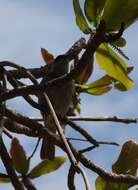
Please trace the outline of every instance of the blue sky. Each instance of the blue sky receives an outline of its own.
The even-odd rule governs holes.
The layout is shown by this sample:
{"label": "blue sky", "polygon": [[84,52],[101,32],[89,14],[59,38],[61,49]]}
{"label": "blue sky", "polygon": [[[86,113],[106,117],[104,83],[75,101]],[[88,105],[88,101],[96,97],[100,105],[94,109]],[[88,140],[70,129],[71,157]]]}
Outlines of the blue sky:
{"label": "blue sky", "polygon": [[[72,6],[72,1],[64,0],[60,0],[56,1],[52,0],[26,0],[22,1],[16,0],[0,0],[0,56],[0,60],[8,60],[13,61],[26,67],[38,67],[44,64],[40,52],[40,48],[43,47],[52,52],[55,56],[63,53],[77,40],[84,35],[79,30],[76,26]],[[124,35],[127,39],[128,43],[124,50],[130,58],[129,65],[136,66],[131,76],[135,82],[135,87],[127,92],[123,93],[114,90],[108,94],[103,96],[98,97],[82,94],[82,115],[113,115],[138,117],[137,101],[138,67],[138,57],[137,53],[138,45],[138,35],[137,37],[138,25],[136,23],[126,31]],[[132,124],[127,126],[123,124],[109,123],[83,123],[85,122],[79,124],[84,127],[98,140],[103,140],[116,141],[122,144],[129,139],[133,139],[138,142],[138,132],[137,125]],[[66,166],[54,173],[50,175],[45,176],[34,181],[37,187],[42,190],[46,189],[49,190],[57,188],[60,189],[67,189],[66,180],[68,165],[67,163]],[[121,147],[120,148],[105,146],[101,146],[101,147],[88,154],[89,158],[104,167],[110,170],[111,164],[113,164],[117,158]],[[39,112],[33,110],[28,106],[19,98],[14,103],[10,101],[9,104],[17,110],[27,115],[34,116],[39,116]],[[22,143],[24,143],[27,149],[29,155],[33,147],[34,143],[23,136],[21,136]],[[95,174],[92,174],[88,171],[86,171],[89,177],[92,188],[93,185]],[[95,79],[103,73],[98,71],[98,67],[95,62],[95,67],[97,72],[94,76]],[[77,177],[76,180],[77,186],[82,188],[81,179]],[[12,186],[0,185],[3,190],[10,190]],[[39,159],[39,155],[36,156],[32,164],[33,166]],[[73,134],[67,129],[68,136]],[[74,145],[78,147],[82,145],[76,144]],[[61,152],[57,150],[57,154],[61,154]],[[2,171],[2,165],[0,171]]]}

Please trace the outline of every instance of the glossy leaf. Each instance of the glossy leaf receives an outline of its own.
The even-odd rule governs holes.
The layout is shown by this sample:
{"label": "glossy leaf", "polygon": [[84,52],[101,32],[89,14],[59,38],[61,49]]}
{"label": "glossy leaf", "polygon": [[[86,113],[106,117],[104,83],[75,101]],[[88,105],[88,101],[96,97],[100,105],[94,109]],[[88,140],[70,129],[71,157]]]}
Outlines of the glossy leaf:
{"label": "glossy leaf", "polygon": [[112,84],[112,79],[107,75],[104,76],[97,80],[93,82],[86,84],[88,88],[92,88],[103,87],[108,86]]}
{"label": "glossy leaf", "polygon": [[[124,86],[124,84],[123,86],[120,82],[116,82],[116,80],[114,84],[115,89],[116,89],[123,92],[127,90],[126,89]],[[128,67],[127,70],[128,75],[133,69],[135,67]]]}
{"label": "glossy leaf", "polygon": [[26,154],[23,148],[20,144],[17,138],[13,138],[10,151],[11,156],[14,166],[17,171],[18,172],[22,174],[26,174],[28,172],[29,166],[29,161],[27,159]]}
{"label": "glossy leaf", "polygon": [[98,62],[100,68],[106,71],[107,74],[111,77],[115,79],[120,82],[126,89],[127,90],[133,87],[134,83],[128,76],[127,70],[127,66],[125,62],[106,44],[102,44],[98,49],[96,53],[97,62]]}
{"label": "glossy leaf", "polygon": [[136,171],[138,167],[138,144],[137,144],[133,141],[127,141],[123,146],[120,154],[118,159],[114,165],[112,167],[113,172],[117,173],[118,174],[129,174],[135,176],[136,176]]}
{"label": "glossy leaf", "polygon": [[126,24],[124,25],[127,27],[133,23],[138,19],[138,1],[136,0],[106,0],[105,7],[104,6],[104,11],[102,19],[104,19],[107,25],[107,29],[108,31],[112,31],[119,30],[122,22]]}
{"label": "glossy leaf", "polygon": [[79,91],[85,93],[87,93],[93,95],[102,95],[108,92],[112,89],[112,87],[108,85],[106,86],[102,85],[104,86],[99,86],[91,87],[91,82],[89,87],[89,85],[78,85]]}
{"label": "glossy leaf", "polygon": [[34,167],[28,175],[29,178],[33,179],[49,173],[52,172],[53,172],[58,169],[62,164],[63,166],[63,164],[66,160],[66,158],[64,157],[56,157],[52,160],[44,160],[38,164],[38,165]]}
{"label": "glossy leaf", "polygon": [[85,14],[88,20],[91,24],[91,25],[96,26],[97,26],[97,25],[99,21],[98,21],[100,17],[100,14],[104,6],[106,0],[85,0],[84,8]]}
{"label": "glossy leaf", "polygon": [[105,87],[104,87],[90,88],[85,90],[84,92],[85,92],[92,95],[102,95],[108,92],[113,88],[109,86]]}
{"label": "glossy leaf", "polygon": [[45,49],[43,48],[41,48],[41,53],[44,60],[46,64],[49,64],[53,62],[54,60],[54,56]]}
{"label": "glossy leaf", "polygon": [[91,32],[91,31],[84,16],[80,6],[79,0],[73,0],[73,5],[76,18],[76,23],[80,29],[81,30],[86,34],[92,33]]}
{"label": "glossy leaf", "polygon": [[111,44],[116,46],[119,47],[124,47],[126,44],[126,40],[125,39],[121,37],[121,38],[113,42],[111,42]]}

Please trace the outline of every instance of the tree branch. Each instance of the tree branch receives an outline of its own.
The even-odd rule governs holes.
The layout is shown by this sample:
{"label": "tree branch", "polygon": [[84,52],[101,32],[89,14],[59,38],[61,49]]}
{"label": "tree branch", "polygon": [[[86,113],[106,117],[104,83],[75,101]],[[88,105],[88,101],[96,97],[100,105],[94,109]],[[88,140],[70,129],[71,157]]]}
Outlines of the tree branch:
{"label": "tree branch", "polygon": [[25,176],[23,176],[22,179],[25,186],[27,190],[38,190],[36,188],[29,179]]}
{"label": "tree branch", "polygon": [[[105,122],[103,121],[108,122],[106,121],[117,122],[127,124],[133,123],[137,123],[138,119],[138,118],[132,118],[128,117],[124,118],[126,117],[112,116],[70,116],[66,117],[70,120],[75,121],[91,121],[89,122],[94,121],[98,122],[97,121]],[[43,121],[43,118],[39,117],[35,117],[30,118],[33,119],[35,121]]]}
{"label": "tree branch", "polygon": [[18,178],[18,176],[16,174],[12,164],[12,161],[7,151],[3,141],[2,137],[0,137],[0,154],[2,162],[3,162],[9,177],[11,180],[13,187],[14,185],[15,190],[24,190],[24,189]]}
{"label": "tree branch", "polygon": [[137,123],[138,118],[137,120],[137,118],[126,118],[115,116],[68,116],[68,120],[69,119],[73,121],[103,121],[101,122],[106,121],[118,122],[128,124],[133,123]]}
{"label": "tree branch", "polygon": [[74,147],[70,145],[72,149],[72,150],[76,156],[77,160],[81,162],[84,166],[92,171],[93,171],[106,180],[112,182],[123,183],[131,185],[131,186],[136,185],[138,184],[138,178],[130,175],[126,175],[120,174],[120,175],[113,173],[108,172],[102,168],[95,164],[90,160],[83,155],[79,153],[75,148],[74,150]]}

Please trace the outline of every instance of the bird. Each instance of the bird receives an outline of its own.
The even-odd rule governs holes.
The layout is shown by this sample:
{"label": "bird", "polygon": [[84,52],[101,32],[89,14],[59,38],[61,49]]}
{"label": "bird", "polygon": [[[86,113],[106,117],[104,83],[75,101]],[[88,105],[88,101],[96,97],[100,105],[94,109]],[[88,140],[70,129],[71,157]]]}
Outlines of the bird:
{"label": "bird", "polygon": [[[46,87],[45,91],[51,102],[55,112],[57,116],[61,118],[65,117],[68,111],[70,106],[72,103],[72,99],[74,92],[74,81],[71,79],[68,80],[63,82],[58,83],[54,83]],[[69,62],[68,58],[64,55],[59,55],[53,62],[48,65],[49,67],[48,71],[45,77],[42,79],[41,84],[45,84],[50,81],[68,73],[69,71]],[[45,127],[47,127],[51,132],[56,133],[56,128],[55,123],[51,114],[49,108],[45,99],[43,95],[39,95],[38,98],[39,105],[41,106],[42,110],[41,109],[41,114],[43,115]],[[55,156],[55,146],[51,139],[49,138],[43,138],[40,153],[40,157],[43,161],[43,159],[53,160]],[[60,123],[64,132],[65,123],[64,123],[60,121]]]}

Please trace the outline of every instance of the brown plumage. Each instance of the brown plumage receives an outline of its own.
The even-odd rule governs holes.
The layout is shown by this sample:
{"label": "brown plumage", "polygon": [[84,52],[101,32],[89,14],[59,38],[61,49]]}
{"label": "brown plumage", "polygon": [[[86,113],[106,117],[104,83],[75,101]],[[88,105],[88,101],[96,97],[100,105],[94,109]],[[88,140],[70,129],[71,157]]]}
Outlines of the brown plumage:
{"label": "brown plumage", "polygon": [[[55,111],[58,116],[63,117],[65,116],[72,102],[72,98],[74,90],[74,84],[72,80],[68,80],[63,83],[54,84],[50,86],[47,87],[45,92],[46,92],[53,106]],[[50,64],[50,71],[42,81],[41,83],[45,83],[53,79],[61,76],[67,73],[68,71],[68,60],[63,56],[59,56],[55,59],[54,63]],[[44,116],[44,121],[45,125],[51,132],[56,133],[56,129],[55,124],[51,115],[47,104],[43,96],[39,95],[39,103],[41,106],[43,111],[42,112],[43,118]],[[45,138],[47,139],[43,139],[42,144],[40,155],[41,159],[53,159],[55,155],[55,146],[50,138]],[[64,129],[64,125],[62,122],[61,124]]]}

